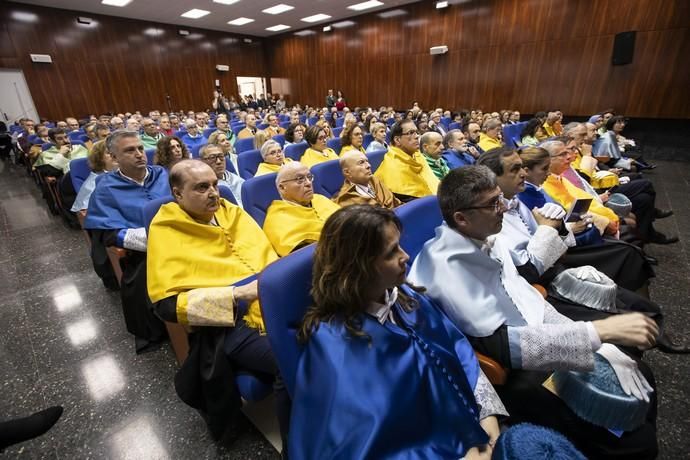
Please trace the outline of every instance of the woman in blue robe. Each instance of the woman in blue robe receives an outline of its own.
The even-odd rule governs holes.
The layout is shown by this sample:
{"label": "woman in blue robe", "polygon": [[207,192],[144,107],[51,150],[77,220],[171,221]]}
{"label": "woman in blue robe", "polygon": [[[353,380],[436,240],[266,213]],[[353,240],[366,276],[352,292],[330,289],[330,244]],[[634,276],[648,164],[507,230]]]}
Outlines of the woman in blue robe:
{"label": "woman in blue robe", "polygon": [[305,348],[298,365],[294,395],[289,442],[289,458],[297,459],[463,458],[488,458],[499,433],[496,415],[507,415],[496,393],[480,369],[472,348],[464,336],[418,288],[405,284],[406,265],[409,258],[399,245],[401,223],[390,210],[368,206],[352,206],[336,211],[325,224],[315,254],[312,294],[314,305],[308,309],[297,335]]}

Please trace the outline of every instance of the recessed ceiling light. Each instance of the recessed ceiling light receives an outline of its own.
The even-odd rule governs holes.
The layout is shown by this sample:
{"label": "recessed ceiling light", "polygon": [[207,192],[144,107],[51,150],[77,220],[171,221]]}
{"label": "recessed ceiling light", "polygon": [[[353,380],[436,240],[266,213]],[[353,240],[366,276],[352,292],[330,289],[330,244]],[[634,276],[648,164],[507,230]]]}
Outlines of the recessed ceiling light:
{"label": "recessed ceiling light", "polygon": [[235,3],[239,2],[239,0],[213,0],[214,3],[217,3],[227,5],[231,5]]}
{"label": "recessed ceiling light", "polygon": [[436,9],[442,9],[448,7],[448,1],[438,1],[436,4]]}
{"label": "recessed ceiling light", "polygon": [[250,38],[245,38],[242,40],[246,43],[252,43],[252,39]]}
{"label": "recessed ceiling light", "polygon": [[294,9],[294,7],[286,4],[279,4],[272,7],[262,10],[263,13],[271,14],[275,15]]}
{"label": "recessed ceiling light", "polygon": [[237,26],[241,26],[255,21],[252,19],[244,17],[241,17],[231,21],[226,22],[228,23],[228,24]]}
{"label": "recessed ceiling light", "polygon": [[408,14],[406,10],[400,9],[393,9],[395,10],[391,10],[380,13],[377,15],[381,18],[386,18],[384,19],[390,18],[407,15]]}
{"label": "recessed ceiling light", "polygon": [[282,24],[281,24],[266,28],[266,30],[274,32],[285,30],[290,28],[290,26]]}
{"label": "recessed ceiling light", "polygon": [[303,18],[302,17],[301,21],[310,23],[322,21],[331,18],[331,16],[326,14],[318,14]]}
{"label": "recessed ceiling light", "polygon": [[151,27],[152,28],[148,28],[143,31],[143,34],[150,36],[159,36],[164,34],[165,33],[163,29],[162,29]]}
{"label": "recessed ceiling light", "polygon": [[324,32],[329,32],[331,31],[331,27],[330,25],[328,26],[324,26],[323,29]]}
{"label": "recessed ceiling light", "polygon": [[336,22],[338,23],[333,23],[332,26],[336,28],[343,28],[350,27],[356,24],[356,23],[352,21],[346,20],[347,21]]}
{"label": "recessed ceiling light", "polygon": [[102,0],[101,4],[112,6],[123,7],[130,3],[133,0]]}
{"label": "recessed ceiling light", "polygon": [[206,10],[196,9],[192,9],[182,14],[181,17],[189,18],[193,19],[197,19],[207,15],[211,13],[210,12]]}
{"label": "recessed ceiling light", "polygon": [[312,30],[303,30],[301,31],[295,32],[294,35],[301,36],[305,36],[312,35],[316,34],[316,32]]}
{"label": "recessed ceiling light", "polygon": [[383,5],[383,2],[376,0],[372,0],[368,1],[352,5],[347,7],[349,9],[359,11],[372,8]]}

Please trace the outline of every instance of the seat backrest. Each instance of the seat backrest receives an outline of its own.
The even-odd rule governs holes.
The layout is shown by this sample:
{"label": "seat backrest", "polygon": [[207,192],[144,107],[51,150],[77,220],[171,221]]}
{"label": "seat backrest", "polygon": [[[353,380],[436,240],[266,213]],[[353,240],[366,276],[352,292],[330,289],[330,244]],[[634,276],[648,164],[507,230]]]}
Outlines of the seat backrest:
{"label": "seat backrest", "polygon": [[281,198],[275,185],[276,175],[278,174],[273,173],[251,178],[245,181],[242,185],[241,197],[244,208],[262,228],[265,219],[267,210],[272,202]]}
{"label": "seat backrest", "polygon": [[403,227],[403,231],[400,238],[400,245],[410,257],[410,265],[421,250],[425,242],[432,238],[435,233],[435,229],[444,221],[441,212],[436,196],[428,196],[414,200],[396,208],[394,212],[401,220]]}
{"label": "seat backrest", "polygon": [[448,125],[448,130],[461,129],[461,124],[457,122],[453,122]]}
{"label": "seat backrest", "polygon": [[313,126],[318,122],[319,118],[317,117],[309,117],[307,121],[308,126]]}
{"label": "seat backrest", "polygon": [[186,134],[188,132],[185,130],[181,130],[183,129],[174,132],[174,136],[180,138]]}
{"label": "seat backrest", "polygon": [[240,177],[246,180],[251,178],[255,175],[259,165],[263,160],[261,156],[260,151],[256,149],[243,152],[238,155],[238,166],[240,170],[239,173]]}
{"label": "seat backrest", "polygon": [[254,149],[254,138],[252,137],[250,138],[239,139],[235,142],[234,146],[236,153],[240,153]]}
{"label": "seat backrest", "polygon": [[282,134],[275,134],[271,139],[277,142],[283,147],[285,142],[285,136]]}
{"label": "seat backrest", "polygon": [[264,130],[269,127],[269,124],[267,123],[262,123],[257,125],[257,129],[262,130]]}
{"label": "seat backrest", "polygon": [[285,129],[287,129],[290,125],[291,124],[289,120],[285,121],[283,121],[279,123],[279,127],[280,126]]}
{"label": "seat backrest", "polygon": [[68,138],[72,141],[82,141],[86,140],[83,138],[87,137],[84,132],[78,131],[68,132]]}
{"label": "seat backrest", "polygon": [[145,152],[147,158],[147,162],[149,165],[153,165],[153,162],[156,150],[155,148],[149,148],[151,149],[146,149]]}
{"label": "seat backrest", "polygon": [[208,138],[212,133],[216,131],[216,128],[214,127],[210,127],[205,129],[204,128],[203,135],[204,137]]}
{"label": "seat backrest", "polygon": [[368,158],[372,171],[375,172],[383,161],[384,157],[388,150],[377,150],[370,152],[366,154]]}
{"label": "seat backrest", "polygon": [[342,127],[344,124],[344,117],[341,117],[336,119],[335,127],[338,128]]}
{"label": "seat backrest", "polygon": [[296,341],[296,332],[300,325],[307,309],[313,303],[310,294],[312,273],[313,255],[316,245],[312,244],[286,256],[267,266],[259,276],[258,291],[262,314],[270,343],[288,393],[293,397],[297,367],[302,350],[302,346]]}
{"label": "seat backrest", "polygon": [[49,142],[47,143],[43,143],[42,146],[42,151],[45,151],[51,148],[53,145],[53,144]]}
{"label": "seat backrest", "polygon": [[342,186],[344,179],[339,163],[339,160],[331,160],[314,165],[310,169],[311,172],[315,177],[313,185],[315,193],[321,194],[330,198],[339,191]]}
{"label": "seat backrest", "polygon": [[522,123],[504,125],[503,130],[503,140],[507,147],[513,148],[518,147],[521,143],[521,134],[526,122],[520,122]]}
{"label": "seat backrest", "polygon": [[207,143],[204,143],[206,142],[195,145],[191,148],[191,152],[192,158],[198,159],[200,156],[200,151]]}
{"label": "seat backrest", "polygon": [[452,121],[451,117],[442,117],[440,121],[443,126],[448,130],[449,126],[450,125]]}
{"label": "seat backrest", "polygon": [[171,196],[167,196],[159,198],[150,201],[145,204],[143,208],[143,213],[145,226],[147,233],[151,223],[161,206],[167,203],[174,201],[174,198]]}
{"label": "seat backrest", "polygon": [[299,161],[302,156],[308,147],[307,141],[303,141],[298,143],[288,145],[284,150],[284,155],[289,158],[295,161]]}
{"label": "seat backrest", "polygon": [[363,147],[365,150],[374,139],[373,135],[370,133],[365,133],[363,137]]}
{"label": "seat backrest", "polygon": [[238,204],[236,199],[231,190],[227,187],[223,185],[219,185],[218,189],[219,191],[220,196],[230,202],[236,205]]}
{"label": "seat backrest", "polygon": [[88,162],[87,158],[79,158],[70,161],[70,176],[74,190],[78,193],[82,185],[89,175],[91,171]]}
{"label": "seat backrest", "polygon": [[337,127],[332,129],[333,136],[336,138],[339,138],[343,130],[343,127]]}
{"label": "seat backrest", "polygon": [[245,128],[245,124],[243,123],[241,124],[236,124],[231,126],[231,129],[235,135],[238,135],[241,130]]}
{"label": "seat backrest", "polygon": [[329,139],[327,142],[327,147],[331,148],[332,149],[339,155],[342,148],[342,143],[340,137],[334,137],[336,138]]}

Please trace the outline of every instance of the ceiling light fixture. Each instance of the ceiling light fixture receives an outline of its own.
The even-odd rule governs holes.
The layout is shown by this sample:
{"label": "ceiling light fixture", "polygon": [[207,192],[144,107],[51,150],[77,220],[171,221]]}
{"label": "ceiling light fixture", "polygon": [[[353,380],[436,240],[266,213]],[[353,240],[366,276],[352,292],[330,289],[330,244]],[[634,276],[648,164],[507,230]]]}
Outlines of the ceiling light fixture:
{"label": "ceiling light fixture", "polygon": [[322,30],[324,31],[322,32],[330,32],[332,29],[330,25],[328,26],[324,26]]}
{"label": "ceiling light fixture", "polygon": [[179,35],[186,36],[190,35],[190,32],[187,30],[181,29],[178,31]]}
{"label": "ceiling light fixture", "polygon": [[301,21],[311,23],[322,21],[331,18],[331,16],[326,14],[317,14],[315,15],[309,16],[301,19]]}
{"label": "ceiling light fixture", "polygon": [[342,21],[335,23],[332,24],[332,27],[339,28],[344,28],[354,26],[356,23],[352,21],[348,20],[344,21]]}
{"label": "ceiling light fixture", "polygon": [[347,8],[352,10],[359,11],[360,11],[380,6],[384,4],[383,2],[376,0],[372,0],[364,2],[348,6]]}
{"label": "ceiling light fixture", "polygon": [[436,9],[442,9],[448,7],[449,4],[448,1],[439,1],[437,2],[436,3]]}
{"label": "ceiling light fixture", "polygon": [[263,13],[275,15],[294,9],[294,7],[286,4],[279,4],[272,7],[262,10]]}
{"label": "ceiling light fixture", "polygon": [[192,9],[180,15],[183,17],[193,19],[197,19],[205,16],[209,14],[210,14],[210,12],[206,10],[196,9]]}
{"label": "ceiling light fixture", "polygon": [[402,16],[406,15],[409,13],[405,10],[401,9],[396,9],[392,10],[389,10],[378,14],[377,16],[384,19]]}
{"label": "ceiling light fixture", "polygon": [[231,5],[236,3],[240,1],[238,0],[213,0],[214,3],[217,3],[225,5]]}
{"label": "ceiling light fixture", "polygon": [[290,28],[290,26],[282,24],[279,24],[274,26],[266,28],[265,30],[276,32],[288,29]]}
{"label": "ceiling light fixture", "polygon": [[120,7],[123,7],[129,4],[132,0],[102,0],[102,4],[104,5]]}
{"label": "ceiling light fixture", "polygon": [[243,41],[245,43],[252,43],[252,39],[250,38],[244,38]]}
{"label": "ceiling light fixture", "polygon": [[254,22],[254,19],[243,17],[241,17],[227,22],[227,24],[236,26],[240,26],[245,25],[249,23]]}
{"label": "ceiling light fixture", "polygon": [[304,30],[296,32],[295,31],[294,35],[301,36],[307,36],[316,34],[316,32],[312,30]]}

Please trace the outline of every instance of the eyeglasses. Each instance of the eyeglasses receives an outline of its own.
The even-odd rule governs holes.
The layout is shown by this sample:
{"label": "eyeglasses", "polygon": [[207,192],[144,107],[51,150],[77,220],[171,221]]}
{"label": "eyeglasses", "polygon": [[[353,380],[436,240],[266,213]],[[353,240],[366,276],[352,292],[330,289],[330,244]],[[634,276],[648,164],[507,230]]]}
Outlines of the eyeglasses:
{"label": "eyeglasses", "polygon": [[295,182],[299,185],[303,185],[306,181],[313,182],[314,176],[313,174],[308,174],[303,176],[299,176],[295,178],[282,181],[281,183],[291,182]]}
{"label": "eyeglasses", "polygon": [[419,131],[415,130],[409,130],[411,131],[404,132],[403,131],[402,136],[410,136],[419,135]]}
{"label": "eyeglasses", "polygon": [[504,208],[504,196],[501,192],[491,204],[482,206],[476,206],[459,209],[458,211],[468,210],[489,209],[493,209],[494,212],[497,213]]}
{"label": "eyeglasses", "polygon": [[212,154],[203,158],[204,161],[213,162],[224,159],[225,154]]}
{"label": "eyeglasses", "polygon": [[327,136],[325,135],[320,135],[322,136],[318,136],[317,139],[318,141],[322,141],[327,139]]}
{"label": "eyeglasses", "polygon": [[277,156],[282,153],[282,150],[280,149],[276,149],[278,150],[272,150],[266,153],[266,156]]}

